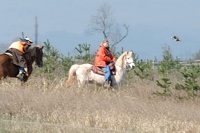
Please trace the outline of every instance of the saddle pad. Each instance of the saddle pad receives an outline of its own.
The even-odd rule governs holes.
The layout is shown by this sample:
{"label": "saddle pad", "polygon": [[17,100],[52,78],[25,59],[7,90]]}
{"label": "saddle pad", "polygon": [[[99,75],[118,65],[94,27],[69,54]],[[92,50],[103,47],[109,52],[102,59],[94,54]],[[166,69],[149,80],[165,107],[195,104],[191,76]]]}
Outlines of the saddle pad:
{"label": "saddle pad", "polygon": [[[91,70],[95,73],[101,75],[105,75],[104,71],[100,68],[98,67],[93,65]],[[111,69],[111,75],[115,75],[116,74],[116,70],[115,67],[112,71]]]}
{"label": "saddle pad", "polygon": [[100,75],[104,75],[104,71],[100,68],[93,65],[91,70],[95,73]]}

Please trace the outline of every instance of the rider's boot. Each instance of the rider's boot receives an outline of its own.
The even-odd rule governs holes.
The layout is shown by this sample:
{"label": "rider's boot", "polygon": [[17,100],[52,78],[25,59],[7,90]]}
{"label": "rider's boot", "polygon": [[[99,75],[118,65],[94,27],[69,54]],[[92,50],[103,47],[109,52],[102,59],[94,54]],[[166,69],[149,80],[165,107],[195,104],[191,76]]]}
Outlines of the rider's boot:
{"label": "rider's boot", "polygon": [[23,80],[24,76],[24,68],[20,67],[18,75],[16,77],[21,80]]}
{"label": "rider's boot", "polygon": [[105,88],[109,88],[111,85],[111,81],[105,81],[104,86]]}

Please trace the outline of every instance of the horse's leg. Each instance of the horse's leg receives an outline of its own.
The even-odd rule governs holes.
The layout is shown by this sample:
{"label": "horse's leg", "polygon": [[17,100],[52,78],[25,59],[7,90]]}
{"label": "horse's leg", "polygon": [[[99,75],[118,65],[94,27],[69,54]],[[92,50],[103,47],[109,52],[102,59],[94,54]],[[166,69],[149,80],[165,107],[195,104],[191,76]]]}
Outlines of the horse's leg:
{"label": "horse's leg", "polygon": [[78,75],[77,78],[78,83],[78,87],[82,87],[85,86],[86,80],[85,82],[85,77],[82,75]]}
{"label": "horse's leg", "polygon": [[0,84],[5,77],[6,79],[6,76],[3,71],[3,68],[0,68],[2,71],[0,73]]}
{"label": "horse's leg", "polygon": [[89,74],[87,70],[87,68],[85,68],[82,66],[80,67],[79,68],[76,72],[78,82],[78,86],[81,87],[81,86],[85,86],[86,82],[88,79],[88,74]]}
{"label": "horse's leg", "polygon": [[0,76],[0,85],[2,82],[2,76]]}

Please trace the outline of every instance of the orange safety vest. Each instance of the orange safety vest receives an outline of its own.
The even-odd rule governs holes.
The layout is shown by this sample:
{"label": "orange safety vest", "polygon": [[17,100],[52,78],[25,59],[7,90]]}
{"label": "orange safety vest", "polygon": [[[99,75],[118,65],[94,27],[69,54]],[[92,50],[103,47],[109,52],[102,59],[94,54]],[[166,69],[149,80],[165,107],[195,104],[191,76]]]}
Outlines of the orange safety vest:
{"label": "orange safety vest", "polygon": [[105,67],[107,62],[114,61],[115,63],[116,59],[113,55],[112,55],[110,50],[105,50],[107,49],[103,46],[100,46],[100,47],[95,57],[94,64],[96,66]]}
{"label": "orange safety vest", "polygon": [[18,41],[13,43],[9,46],[9,49],[12,48],[16,49],[23,53],[25,53],[24,48],[25,42],[22,42]]}

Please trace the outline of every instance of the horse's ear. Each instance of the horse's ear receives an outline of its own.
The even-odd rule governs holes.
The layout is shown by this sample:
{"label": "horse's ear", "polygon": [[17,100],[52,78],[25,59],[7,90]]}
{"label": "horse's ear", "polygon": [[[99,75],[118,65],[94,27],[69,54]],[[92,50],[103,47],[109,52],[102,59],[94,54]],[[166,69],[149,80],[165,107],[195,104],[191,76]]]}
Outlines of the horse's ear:
{"label": "horse's ear", "polygon": [[45,47],[43,46],[40,48],[43,49]]}
{"label": "horse's ear", "polygon": [[127,54],[132,55],[134,53],[132,51],[128,51]]}

